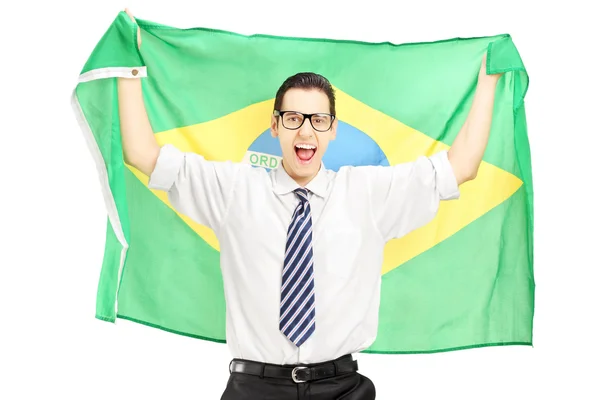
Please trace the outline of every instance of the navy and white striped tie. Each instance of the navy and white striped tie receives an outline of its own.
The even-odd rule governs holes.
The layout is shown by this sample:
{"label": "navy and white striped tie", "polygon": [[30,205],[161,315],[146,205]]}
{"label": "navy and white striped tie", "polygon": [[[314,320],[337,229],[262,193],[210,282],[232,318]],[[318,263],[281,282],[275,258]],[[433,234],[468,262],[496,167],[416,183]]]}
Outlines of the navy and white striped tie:
{"label": "navy and white striped tie", "polygon": [[282,280],[280,314],[280,330],[297,346],[301,346],[315,330],[315,303],[313,261],[312,230],[311,211],[307,189],[299,188],[294,191],[300,201],[294,212],[288,231]]}

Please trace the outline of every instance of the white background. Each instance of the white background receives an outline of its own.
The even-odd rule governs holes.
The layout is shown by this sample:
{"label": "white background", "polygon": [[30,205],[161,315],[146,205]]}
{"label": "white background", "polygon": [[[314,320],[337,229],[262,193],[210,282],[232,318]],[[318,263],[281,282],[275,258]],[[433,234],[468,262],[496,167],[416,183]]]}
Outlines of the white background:
{"label": "white background", "polygon": [[530,73],[531,83],[526,100],[534,173],[535,207],[535,269],[537,290],[533,347],[501,347],[425,355],[358,355],[361,372],[375,381],[379,399],[545,399],[551,396],[563,399],[600,399],[600,328],[599,217],[598,102],[598,19],[584,1],[539,3],[538,7],[511,0],[487,2],[477,1],[362,1],[359,7],[349,7],[342,2],[290,1],[164,1],[160,2],[103,0],[74,2],[70,7],[65,1],[29,2],[0,5],[0,92],[2,96],[0,171],[0,268],[0,399],[218,399],[227,381],[230,356],[225,345],[191,339],[120,320],[115,325],[94,319],[96,290],[104,248],[106,216],[96,170],[68,101],[84,62],[120,10],[127,6],[140,18],[183,28],[201,26],[230,30],[246,34],[259,33],[381,41],[404,42],[510,33]]}

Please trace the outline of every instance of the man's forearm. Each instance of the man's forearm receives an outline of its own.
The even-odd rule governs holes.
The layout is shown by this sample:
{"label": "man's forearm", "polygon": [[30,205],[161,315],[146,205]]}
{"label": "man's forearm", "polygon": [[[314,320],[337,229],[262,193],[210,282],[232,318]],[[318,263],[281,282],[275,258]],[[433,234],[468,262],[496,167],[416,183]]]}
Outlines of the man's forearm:
{"label": "man's forearm", "polygon": [[467,118],[463,126],[454,141],[449,151],[449,159],[455,173],[457,181],[459,185],[469,180],[475,179],[488,142],[491,127],[495,95],[496,88],[500,75],[485,75],[485,64],[483,64],[479,77],[473,102]]}
{"label": "man's forearm", "polygon": [[154,136],[147,114],[143,99],[141,83],[139,79],[118,78],[118,92],[120,123],[124,157],[126,162],[148,176],[149,176],[154,169],[160,148]]}

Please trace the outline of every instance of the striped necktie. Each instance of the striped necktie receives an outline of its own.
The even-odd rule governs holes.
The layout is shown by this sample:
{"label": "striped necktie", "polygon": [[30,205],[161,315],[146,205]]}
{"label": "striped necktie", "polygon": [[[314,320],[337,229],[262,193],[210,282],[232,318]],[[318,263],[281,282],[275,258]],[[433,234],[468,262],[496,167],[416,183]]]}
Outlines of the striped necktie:
{"label": "striped necktie", "polygon": [[308,191],[302,187],[294,191],[300,201],[294,212],[288,231],[284,261],[281,292],[280,317],[280,331],[297,346],[301,346],[315,330],[315,303],[313,263],[312,228],[310,204],[308,200]]}

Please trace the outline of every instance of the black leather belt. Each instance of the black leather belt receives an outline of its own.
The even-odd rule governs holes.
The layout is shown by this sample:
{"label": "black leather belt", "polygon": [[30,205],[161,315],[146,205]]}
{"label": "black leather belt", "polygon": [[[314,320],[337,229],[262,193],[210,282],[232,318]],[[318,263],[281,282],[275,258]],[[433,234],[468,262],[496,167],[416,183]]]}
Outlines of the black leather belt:
{"label": "black leather belt", "polygon": [[340,375],[358,371],[358,366],[357,361],[352,359],[352,355],[346,355],[332,361],[314,364],[282,365],[278,365],[238,359],[233,359],[230,364],[230,373],[234,372],[248,374],[263,377],[286,379],[290,379],[297,383],[303,383]]}

